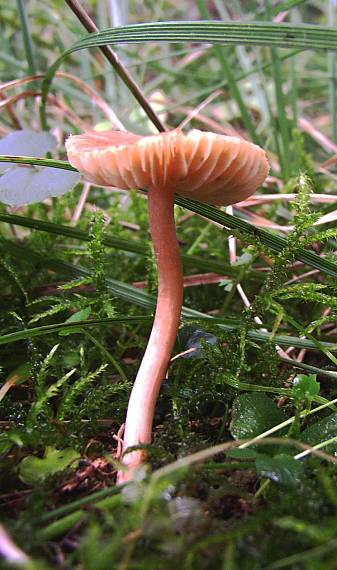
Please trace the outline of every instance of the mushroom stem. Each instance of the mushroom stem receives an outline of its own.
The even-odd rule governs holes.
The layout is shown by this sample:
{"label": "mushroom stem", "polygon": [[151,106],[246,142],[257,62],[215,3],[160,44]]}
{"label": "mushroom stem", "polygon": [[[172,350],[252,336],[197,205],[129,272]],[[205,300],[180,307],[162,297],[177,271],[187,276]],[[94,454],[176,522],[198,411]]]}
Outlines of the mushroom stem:
{"label": "mushroom stem", "polygon": [[[174,191],[167,188],[151,188],[148,193],[148,207],[150,231],[157,264],[158,276],[158,290],[156,311],[150,338],[133,387],[129,401],[125,425],[123,449],[125,453],[129,447],[151,443],[152,427],[155,408],[161,385],[164,379],[176,337],[179,324],[183,297],[183,276],[174,218]],[[138,450],[124,454],[123,463],[128,469],[118,473],[118,483],[124,483],[130,479],[134,470],[144,459],[144,451]]]}

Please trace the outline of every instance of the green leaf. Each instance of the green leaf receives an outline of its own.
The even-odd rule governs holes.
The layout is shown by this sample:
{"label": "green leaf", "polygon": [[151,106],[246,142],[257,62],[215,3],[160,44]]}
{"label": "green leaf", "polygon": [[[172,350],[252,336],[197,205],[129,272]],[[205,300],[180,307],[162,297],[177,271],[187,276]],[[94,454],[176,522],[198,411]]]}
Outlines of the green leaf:
{"label": "green leaf", "polygon": [[71,448],[67,448],[60,450],[50,447],[46,447],[44,457],[41,459],[34,456],[26,456],[21,462],[19,468],[20,477],[25,483],[34,485],[44,480],[48,477],[66,469],[71,465],[74,467],[77,463],[80,456],[78,452]]}
{"label": "green leaf", "polygon": [[78,311],[69,317],[65,322],[66,323],[76,322],[83,321],[87,320],[91,313],[91,309],[92,308],[88,307],[79,311]]}
{"label": "green leaf", "polygon": [[242,439],[253,438],[274,426],[286,420],[286,416],[277,406],[273,400],[264,394],[260,393],[246,393],[238,396],[234,401],[232,419],[230,426],[230,432],[235,439]]}
{"label": "green leaf", "polygon": [[[320,420],[310,426],[304,430],[301,434],[301,440],[305,443],[312,445],[312,446],[337,436],[337,414],[333,413],[327,417]],[[337,444],[335,443],[324,447],[324,451],[328,453],[335,453],[337,450]]]}
{"label": "green leaf", "polygon": [[273,457],[265,455],[260,455],[256,460],[256,468],[262,477],[269,479],[274,482],[289,487],[296,487],[300,482],[304,472],[304,466],[301,462],[286,454],[279,454]]}
{"label": "green leaf", "polygon": [[236,258],[235,262],[231,262],[233,266],[237,266],[246,265],[252,262],[253,258],[253,257],[248,251],[245,252]]}
{"label": "green leaf", "polygon": [[251,448],[235,448],[226,452],[226,456],[232,458],[232,459],[249,460],[256,459],[259,454],[257,451]]}
{"label": "green leaf", "polygon": [[[75,322],[80,323],[87,320],[91,313],[91,309],[92,308],[88,307],[79,311],[78,311],[69,317],[64,323],[65,326],[68,322],[72,324]],[[67,327],[59,331],[59,336],[67,336],[71,334],[78,334],[83,332],[83,328],[80,326],[76,327]]]}
{"label": "green leaf", "polygon": [[1,455],[7,452],[14,445],[21,447],[23,446],[23,442],[22,437],[19,431],[14,428],[6,432],[4,432],[0,433],[0,455]]}
{"label": "green leaf", "polygon": [[303,374],[299,374],[294,378],[293,383],[292,394],[295,399],[299,402],[304,402],[309,405],[315,397],[319,394],[320,389],[320,385],[316,378],[316,374],[311,374],[307,375]]}
{"label": "green leaf", "polygon": [[13,443],[7,436],[7,434],[3,433],[1,433],[0,436],[0,455],[1,455],[7,452],[12,447]]}

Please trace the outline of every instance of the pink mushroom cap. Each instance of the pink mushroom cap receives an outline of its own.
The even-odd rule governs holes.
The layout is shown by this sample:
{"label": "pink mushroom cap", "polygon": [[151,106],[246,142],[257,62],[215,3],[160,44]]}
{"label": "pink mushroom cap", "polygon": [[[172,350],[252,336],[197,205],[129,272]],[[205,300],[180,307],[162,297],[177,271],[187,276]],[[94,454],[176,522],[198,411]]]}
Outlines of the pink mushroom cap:
{"label": "pink mushroom cap", "polygon": [[263,149],[256,145],[238,137],[226,136],[194,129],[184,135],[179,129],[151,136],[140,136],[132,133],[119,131],[99,132],[95,131],[69,137],[66,142],[68,157],[71,164],[84,174],[87,179],[97,185],[117,187],[123,189],[147,189],[155,187],[165,190],[172,190],[176,193],[189,198],[215,205],[227,205],[239,202],[250,196],[265,179],[269,171],[269,164]]}

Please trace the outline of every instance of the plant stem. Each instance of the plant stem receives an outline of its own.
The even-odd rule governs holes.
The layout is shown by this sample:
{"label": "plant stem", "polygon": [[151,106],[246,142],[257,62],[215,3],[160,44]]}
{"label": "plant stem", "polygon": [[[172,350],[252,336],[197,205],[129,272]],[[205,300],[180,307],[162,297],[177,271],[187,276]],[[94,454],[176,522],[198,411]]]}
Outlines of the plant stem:
{"label": "plant stem", "polygon": [[[174,221],[174,193],[166,189],[152,188],[148,194],[149,223],[157,265],[158,275],[158,292],[156,313],[149,341],[130,396],[125,426],[124,443],[124,451],[133,446],[150,443],[155,406],[163,379],[164,379],[175,340],[180,318],[183,296],[183,280],[181,263]],[[118,476],[118,482],[123,483],[130,479],[132,472],[144,459],[143,450],[127,453],[122,462],[129,468],[128,472],[120,472]]]}

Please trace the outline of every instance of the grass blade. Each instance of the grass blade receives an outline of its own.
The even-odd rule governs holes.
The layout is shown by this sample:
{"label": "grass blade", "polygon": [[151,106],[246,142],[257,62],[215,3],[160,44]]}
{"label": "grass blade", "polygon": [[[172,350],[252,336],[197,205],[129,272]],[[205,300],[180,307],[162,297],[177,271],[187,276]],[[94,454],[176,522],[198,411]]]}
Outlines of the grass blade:
{"label": "grass blade", "polygon": [[174,21],[172,22],[157,22],[131,25],[105,30],[90,34],[77,42],[60,56],[49,69],[43,82],[40,112],[41,124],[47,129],[46,108],[47,98],[54,75],[63,61],[69,54],[83,49],[129,43],[160,42],[197,42],[230,45],[257,45],[275,47],[306,49],[325,49],[337,50],[337,29],[329,27],[308,24],[294,25],[290,23],[250,22],[251,23],[211,21]]}
{"label": "grass blade", "polygon": [[19,15],[21,26],[26,56],[28,69],[27,70],[29,75],[35,75],[37,71],[33,49],[33,45],[29,28],[25,5],[23,0],[17,0],[17,7]]}
{"label": "grass blade", "polygon": [[[337,86],[336,71],[336,58],[334,52],[328,52],[327,56],[328,58],[328,68],[329,90],[329,105],[330,117],[332,128],[332,137],[334,142],[337,142],[337,101],[336,90]],[[335,0],[327,0],[327,19],[330,26],[334,26],[335,20],[336,4]]]}
{"label": "grass blade", "polygon": [[[241,115],[243,124],[250,136],[252,141],[257,144],[261,145],[260,139],[257,133],[246,106],[241,95],[241,93],[236,83],[236,81],[230,65],[227,58],[228,52],[224,53],[221,47],[215,44],[214,49],[222,69],[223,73],[227,80],[229,88],[237,104]],[[206,20],[210,20],[210,15],[208,9],[204,0],[197,0],[197,5],[199,10],[200,16]]]}
{"label": "grass blade", "polygon": [[[286,244],[286,239],[263,229],[257,228],[253,225],[237,217],[225,213],[212,206],[179,196],[176,196],[175,203],[221,225],[230,229],[237,229],[260,240],[263,245],[278,253],[282,251]],[[309,250],[303,249],[298,250],[296,254],[296,259],[322,272],[337,278],[337,264],[321,257]],[[51,159],[28,157],[6,156],[0,156],[0,162],[12,162],[22,164],[27,164],[41,166],[47,166],[69,170],[76,171],[68,162]]]}
{"label": "grass blade", "polygon": [[[279,155],[280,166],[283,180],[287,182],[290,175],[289,166],[290,162],[289,157],[289,137],[288,120],[286,114],[286,103],[283,91],[283,85],[284,81],[282,77],[282,71],[278,51],[276,47],[271,47],[272,74],[275,93],[276,110],[277,118],[277,128],[274,134],[277,138],[279,130],[282,144],[281,151]],[[271,13],[269,0],[265,0],[266,16],[271,18]]]}
{"label": "grass blade", "polygon": [[[89,269],[60,260],[55,257],[46,257],[31,249],[25,246],[19,246],[9,241],[3,239],[0,245],[5,252],[26,260],[29,259],[72,276],[92,276],[93,272]],[[125,301],[147,309],[154,310],[156,303],[156,298],[145,291],[137,289],[130,285],[108,278],[106,281],[106,285],[109,291],[115,296]],[[255,341],[270,342],[284,346],[294,346],[299,348],[318,349],[317,341],[285,335],[276,335],[260,330],[250,329],[248,332],[248,337]],[[206,320],[216,324],[220,328],[227,331],[237,330],[242,327],[242,321],[238,319],[218,319],[206,314],[184,306],[182,310],[182,315],[183,319],[191,319],[194,321]],[[324,347],[332,351],[336,350],[336,345],[329,342],[320,342]],[[144,315],[140,318],[146,319]]]}
{"label": "grass blade", "polygon": [[[76,228],[41,220],[10,214],[0,213],[0,221],[7,223],[37,230],[86,242],[90,240],[89,234]],[[236,274],[236,271],[230,266],[218,261],[182,253],[181,255],[184,265],[206,271],[212,271],[220,275],[227,274]],[[125,238],[110,236],[104,236],[101,241],[105,246],[133,253],[144,256],[148,255],[150,250],[147,244]],[[263,276],[259,273],[255,272],[256,278]]]}

